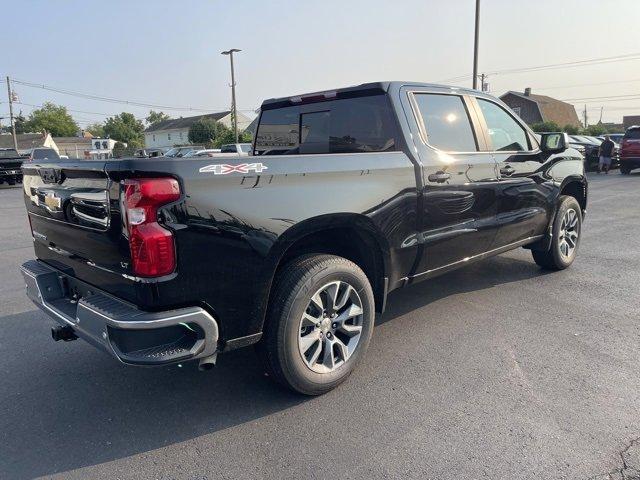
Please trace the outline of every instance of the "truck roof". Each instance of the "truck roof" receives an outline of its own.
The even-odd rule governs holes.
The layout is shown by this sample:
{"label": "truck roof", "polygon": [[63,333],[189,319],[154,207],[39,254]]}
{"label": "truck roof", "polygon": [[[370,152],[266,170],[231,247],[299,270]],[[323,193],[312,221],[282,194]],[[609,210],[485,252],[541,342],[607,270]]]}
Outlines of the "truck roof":
{"label": "truck roof", "polygon": [[336,98],[349,98],[387,92],[393,87],[407,86],[426,87],[431,87],[448,90],[454,90],[460,92],[473,93],[477,95],[482,92],[462,87],[430,83],[410,81],[383,81],[379,82],[373,82],[352,86],[307,93],[285,97],[267,99],[263,101],[261,109],[267,110],[304,102],[305,101],[315,101]]}

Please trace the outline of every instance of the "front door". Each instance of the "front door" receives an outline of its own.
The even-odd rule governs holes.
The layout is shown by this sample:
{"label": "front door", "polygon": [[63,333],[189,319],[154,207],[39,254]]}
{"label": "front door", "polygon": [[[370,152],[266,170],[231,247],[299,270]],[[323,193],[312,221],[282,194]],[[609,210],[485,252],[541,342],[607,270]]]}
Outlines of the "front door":
{"label": "front door", "polygon": [[553,211],[556,194],[556,187],[550,179],[544,175],[544,154],[540,151],[536,138],[503,106],[489,98],[475,97],[474,101],[485,133],[487,147],[494,156],[498,166],[499,186],[497,192],[497,221],[499,227],[492,248],[497,248],[533,239],[544,233]]}
{"label": "front door", "polygon": [[492,154],[485,151],[484,138],[477,135],[478,122],[475,111],[470,108],[470,97],[460,94],[452,94],[450,90],[418,88],[405,92],[412,116],[421,135],[413,140],[422,164],[423,188],[421,198],[421,226],[417,240],[422,248],[416,262],[412,277],[423,278],[450,266],[454,266],[489,250],[496,232],[496,191],[498,180],[496,164]]}

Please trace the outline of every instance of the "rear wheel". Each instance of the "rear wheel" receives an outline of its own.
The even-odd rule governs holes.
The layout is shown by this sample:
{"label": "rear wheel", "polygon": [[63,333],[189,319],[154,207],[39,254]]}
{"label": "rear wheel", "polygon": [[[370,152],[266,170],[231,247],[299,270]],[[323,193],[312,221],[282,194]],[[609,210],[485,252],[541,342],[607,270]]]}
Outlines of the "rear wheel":
{"label": "rear wheel", "polygon": [[552,237],[551,246],[548,251],[542,251],[532,250],[534,261],[543,268],[551,270],[560,270],[569,267],[573,262],[577,253],[580,240],[582,217],[581,209],[578,202],[574,197],[568,196],[560,196],[560,203],[552,228]]}
{"label": "rear wheel", "polygon": [[368,346],[374,323],[374,302],[372,290],[366,275],[356,264],[344,258],[330,255],[305,255],[294,260],[281,271],[275,282],[263,338],[258,345],[258,350],[264,360],[268,372],[275,380],[293,390],[308,395],[320,395],[332,389],[345,380],[362,359]]}

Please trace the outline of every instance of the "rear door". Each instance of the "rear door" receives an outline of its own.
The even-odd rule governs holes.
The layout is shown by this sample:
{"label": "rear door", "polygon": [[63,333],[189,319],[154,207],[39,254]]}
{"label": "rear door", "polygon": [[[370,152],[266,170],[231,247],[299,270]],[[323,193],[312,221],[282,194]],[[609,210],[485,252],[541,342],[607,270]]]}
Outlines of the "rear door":
{"label": "rear door", "polygon": [[554,207],[555,187],[544,175],[544,157],[535,138],[505,106],[490,98],[474,97],[472,101],[476,108],[485,134],[487,152],[493,155],[497,163],[499,183],[497,190],[497,216],[498,230],[492,248],[498,248],[520,242],[543,234],[547,226]]}
{"label": "rear door", "polygon": [[414,274],[419,277],[456,264],[489,250],[496,232],[496,191],[498,180],[495,160],[491,154],[485,151],[484,138],[475,134],[479,126],[475,111],[471,109],[468,95],[451,93],[449,89],[411,88],[407,87],[402,95],[402,100],[407,102],[409,112],[413,113],[410,123],[414,121],[420,136],[413,140],[422,164],[423,188],[421,199],[421,226],[418,240],[423,246],[423,253],[419,256]]}
{"label": "rear door", "polygon": [[[47,163],[25,162],[23,166],[23,180],[24,198],[32,229],[37,257],[60,269],[72,269],[76,275],[87,281],[92,281],[83,273],[95,271],[119,274],[128,273],[128,261],[130,254],[127,240],[123,236],[123,227],[120,214],[119,193],[120,183],[112,180],[106,172],[106,161],[83,161]],[[116,162],[109,162],[113,168],[118,168]]]}

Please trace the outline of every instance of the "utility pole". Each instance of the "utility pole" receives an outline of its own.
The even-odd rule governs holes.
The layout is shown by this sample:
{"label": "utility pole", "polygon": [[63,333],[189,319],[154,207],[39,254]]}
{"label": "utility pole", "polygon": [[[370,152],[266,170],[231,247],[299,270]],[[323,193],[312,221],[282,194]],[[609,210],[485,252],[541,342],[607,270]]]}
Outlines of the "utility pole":
{"label": "utility pole", "polygon": [[586,103],[584,106],[583,116],[584,120],[584,128],[587,128],[588,126],[587,108]]}
{"label": "utility pole", "polygon": [[234,64],[233,54],[242,51],[239,49],[229,49],[231,50],[221,52],[222,55],[229,55],[230,57],[231,72],[232,104],[232,110],[231,114],[235,139],[235,143],[238,143],[237,111],[237,106],[236,102],[235,89],[236,81],[235,83]]}
{"label": "utility pole", "polygon": [[473,71],[473,89],[477,89],[478,67],[478,59],[479,37],[479,31],[480,9],[480,0],[476,0],[475,21],[475,33],[474,48]]}
{"label": "utility pole", "polygon": [[12,132],[14,147],[17,152],[18,149],[18,145],[15,127],[15,124],[13,118],[13,93],[11,89],[10,79],[9,76],[6,77],[9,105],[10,121]]}

